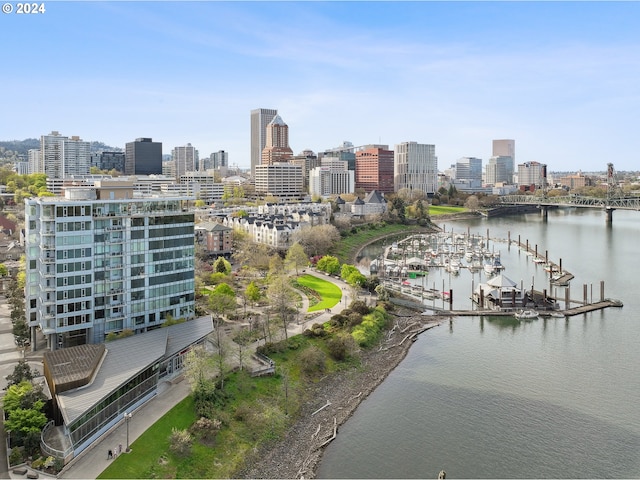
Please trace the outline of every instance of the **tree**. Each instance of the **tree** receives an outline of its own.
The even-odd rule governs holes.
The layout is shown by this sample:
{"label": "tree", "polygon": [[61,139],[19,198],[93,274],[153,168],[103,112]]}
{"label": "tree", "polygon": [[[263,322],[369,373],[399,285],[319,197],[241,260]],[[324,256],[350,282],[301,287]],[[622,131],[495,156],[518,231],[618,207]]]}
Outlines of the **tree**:
{"label": "tree", "polygon": [[367,280],[365,275],[362,274],[355,266],[351,265],[343,264],[341,270],[341,278],[348,284],[355,289],[363,286]]}
{"label": "tree", "polygon": [[209,296],[209,307],[214,314],[216,346],[217,350],[216,354],[221,384],[221,389],[224,385],[225,365],[226,350],[223,342],[221,329],[222,317],[235,309],[237,305],[236,300],[235,293],[231,287],[225,283],[220,283]]}
{"label": "tree", "polygon": [[197,208],[201,208],[205,206],[206,204],[204,200],[200,199],[199,199],[194,202],[194,206]]}
{"label": "tree", "polygon": [[331,275],[337,275],[340,271],[340,262],[335,256],[326,255],[319,259],[316,265],[318,269],[327,273]]}
{"label": "tree", "polygon": [[340,240],[340,236],[339,232],[335,226],[327,224],[328,225],[319,225],[305,228],[295,233],[294,240],[300,243],[308,257],[325,254]]}
{"label": "tree", "polygon": [[17,385],[24,381],[31,382],[35,375],[27,361],[22,358],[14,368],[13,372],[6,377],[8,383],[7,388],[11,387],[13,385]]}
{"label": "tree", "polygon": [[285,259],[285,265],[289,268],[293,267],[296,272],[297,277],[299,268],[303,268],[308,264],[309,260],[302,246],[299,242],[295,242],[288,250]]}
{"label": "tree", "polygon": [[0,263],[0,276],[2,276],[3,277],[8,275],[8,270],[5,264],[4,263]]}
{"label": "tree", "polygon": [[479,207],[479,201],[478,197],[474,195],[470,195],[466,200],[464,206],[469,210],[473,211],[477,211]]}
{"label": "tree", "polygon": [[209,380],[213,373],[212,366],[212,360],[202,345],[198,345],[191,348],[184,357],[184,374],[188,381],[192,391],[194,392],[205,387],[205,385]]}
{"label": "tree", "polygon": [[18,319],[13,325],[12,331],[15,338],[15,342],[18,347],[23,348],[27,346],[30,342],[30,333],[29,328],[26,323],[23,319]]}
{"label": "tree", "polygon": [[218,273],[222,273],[226,275],[228,275],[231,271],[231,265],[229,261],[222,257],[219,257],[214,261],[213,266],[213,271]]}
{"label": "tree", "polygon": [[248,300],[253,303],[257,302],[261,297],[262,293],[260,289],[255,283],[256,282],[251,281],[247,286],[245,290],[245,295]]}
{"label": "tree", "polygon": [[288,339],[287,325],[289,320],[292,307],[295,303],[295,293],[292,288],[287,277],[282,275],[273,278],[268,288],[267,295],[272,306],[281,319],[285,335],[285,339]]}

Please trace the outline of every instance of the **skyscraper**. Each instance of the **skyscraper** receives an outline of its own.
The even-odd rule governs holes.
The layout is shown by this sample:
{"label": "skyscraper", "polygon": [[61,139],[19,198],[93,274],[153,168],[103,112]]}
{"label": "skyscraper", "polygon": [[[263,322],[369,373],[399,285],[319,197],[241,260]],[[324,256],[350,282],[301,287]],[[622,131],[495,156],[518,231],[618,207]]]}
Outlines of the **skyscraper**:
{"label": "skyscraper", "polygon": [[251,111],[251,174],[255,179],[255,166],[262,163],[262,152],[266,145],[266,128],[267,126],[277,114],[277,109],[270,109],[260,108]]}
{"label": "skyscraper", "polygon": [[419,144],[416,142],[406,142],[395,145],[394,164],[394,180],[396,193],[403,188],[424,192],[428,195],[434,194],[437,189],[437,178],[438,174],[437,161],[435,154],[435,145],[425,144]]}
{"label": "skyscraper", "polygon": [[172,151],[172,160],[175,164],[175,177],[178,179],[187,172],[192,172],[196,171],[196,166],[198,162],[198,152],[189,142],[186,146],[175,147]]}
{"label": "skyscraper", "polygon": [[493,147],[492,156],[496,156],[511,157],[515,162],[515,140],[507,139],[503,139],[501,140],[493,140]]}
{"label": "skyscraper", "polygon": [[45,174],[50,178],[62,179],[70,175],[85,175],[89,173],[90,168],[90,142],[83,141],[77,136],[68,137],[60,135],[58,131],[52,131],[51,134],[41,136],[40,161],[40,172]]}
{"label": "skyscraper", "polygon": [[125,175],[141,175],[160,174],[163,172],[162,167],[162,142],[153,142],[151,138],[138,138],[133,142],[127,142],[125,150]]}
{"label": "skyscraper", "polygon": [[355,189],[361,188],[368,193],[374,190],[377,190],[385,194],[389,194],[394,192],[394,154],[393,150],[389,150],[387,146],[372,146],[356,152],[355,169]]}
{"label": "skyscraper", "polygon": [[229,166],[228,165],[228,153],[221,149],[220,151],[212,153],[210,156],[212,168],[217,169]]}
{"label": "skyscraper", "polygon": [[262,153],[262,164],[271,165],[276,163],[289,161],[293,156],[293,152],[289,145],[288,126],[279,115],[276,115],[266,127],[266,143]]}

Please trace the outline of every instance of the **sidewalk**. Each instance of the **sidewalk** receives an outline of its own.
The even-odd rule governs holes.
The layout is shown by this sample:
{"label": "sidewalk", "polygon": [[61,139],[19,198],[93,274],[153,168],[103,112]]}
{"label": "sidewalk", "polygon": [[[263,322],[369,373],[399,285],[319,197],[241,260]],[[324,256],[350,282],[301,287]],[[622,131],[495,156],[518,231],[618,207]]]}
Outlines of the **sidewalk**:
{"label": "sidewalk", "polygon": [[[95,479],[113,461],[107,458],[109,450],[117,450],[122,444],[123,455],[126,449],[127,439],[127,426],[123,418],[111,431],[104,435],[78,457],[71,461],[57,477],[63,479]],[[190,393],[190,386],[186,379],[173,384],[166,382],[158,387],[159,393],[151,400],[133,412],[129,424],[129,446],[166,413]],[[340,279],[307,269],[306,273],[310,274],[331,282],[341,288],[343,295],[341,301],[328,312],[324,312],[308,320],[304,320],[298,324],[291,324],[288,330],[289,335],[301,334],[304,330],[313,324],[326,322],[335,314],[341,311],[351,303],[351,288]],[[302,311],[307,312],[309,305],[308,296],[302,294]],[[370,299],[373,297],[366,297],[362,300]]]}
{"label": "sidewalk", "polygon": [[[123,418],[119,424],[68,464],[58,476],[58,478],[73,479],[95,479],[113,460],[107,459],[108,451],[116,449],[122,444],[123,455],[125,455],[127,436],[127,426]],[[159,386],[159,393],[151,400],[133,412],[129,424],[129,446],[166,413],[190,393],[190,386],[186,379],[174,384],[164,383]]]}

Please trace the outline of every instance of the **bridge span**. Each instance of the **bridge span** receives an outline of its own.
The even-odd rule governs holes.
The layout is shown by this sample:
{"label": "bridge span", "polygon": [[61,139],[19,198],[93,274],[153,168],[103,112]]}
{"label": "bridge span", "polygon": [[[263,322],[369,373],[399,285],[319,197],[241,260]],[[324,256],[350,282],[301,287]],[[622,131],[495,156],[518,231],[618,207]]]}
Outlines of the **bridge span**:
{"label": "bridge span", "polygon": [[577,195],[570,195],[550,197],[546,196],[526,195],[507,195],[499,198],[500,205],[534,205],[539,208],[546,220],[548,209],[552,207],[567,207],[590,208],[597,208],[605,210],[607,224],[611,224],[613,211],[617,209],[632,210],[640,210],[640,197],[620,198],[600,198]]}

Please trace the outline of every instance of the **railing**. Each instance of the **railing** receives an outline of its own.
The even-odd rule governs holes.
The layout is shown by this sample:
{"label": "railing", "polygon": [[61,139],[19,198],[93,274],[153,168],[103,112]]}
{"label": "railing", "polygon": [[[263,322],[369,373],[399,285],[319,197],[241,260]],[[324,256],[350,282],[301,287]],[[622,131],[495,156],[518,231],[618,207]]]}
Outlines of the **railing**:
{"label": "railing", "polygon": [[43,453],[48,456],[54,456],[52,457],[62,460],[66,464],[73,456],[73,447],[71,444],[71,440],[69,436],[65,434],[65,436],[68,441],[70,446],[64,450],[59,450],[52,447],[47,444],[45,438],[51,428],[55,428],[55,424],[53,420],[50,420],[44,427],[41,433],[41,437],[40,446]]}

